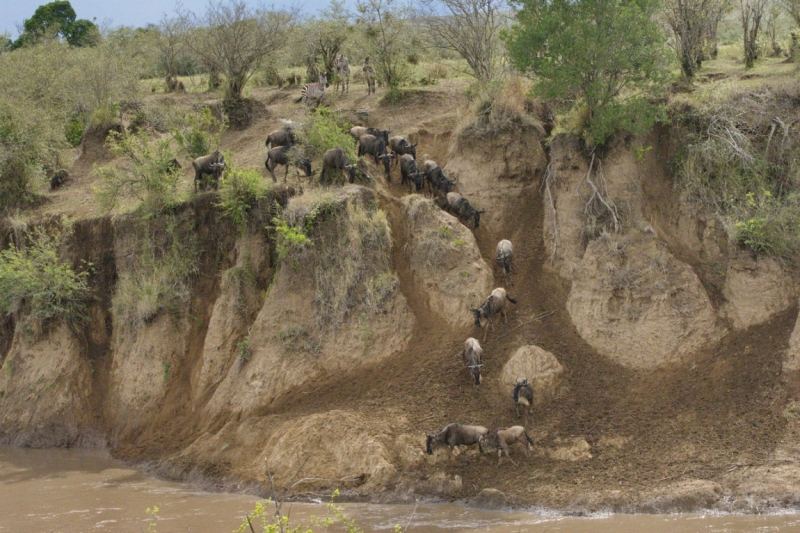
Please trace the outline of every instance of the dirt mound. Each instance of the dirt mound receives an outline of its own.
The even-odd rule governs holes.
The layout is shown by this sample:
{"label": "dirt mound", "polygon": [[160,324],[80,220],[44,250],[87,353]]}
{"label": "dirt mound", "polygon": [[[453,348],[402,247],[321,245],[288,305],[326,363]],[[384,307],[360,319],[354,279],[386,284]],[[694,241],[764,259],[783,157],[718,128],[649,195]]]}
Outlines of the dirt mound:
{"label": "dirt mound", "polygon": [[552,399],[557,393],[560,378],[564,370],[562,366],[553,354],[534,345],[520,347],[506,363],[503,368],[500,382],[506,391],[512,390],[518,378],[525,378],[532,384],[534,392],[534,403],[542,403],[546,400]]}
{"label": "dirt mound", "polygon": [[642,233],[617,237],[607,236],[589,243],[584,256],[574,272],[567,308],[579,334],[601,353],[625,366],[646,369],[677,361],[697,351],[720,337],[715,311],[699,280],[690,267],[676,259],[650,235]]}
{"label": "dirt mound", "polygon": [[[357,186],[349,186],[332,196],[321,196],[319,201],[301,204],[293,201],[289,207],[290,216],[306,219],[316,212],[315,229],[311,234],[313,246],[294,252],[285,259],[273,280],[267,296],[240,349],[240,364],[230,366],[225,378],[215,390],[208,406],[209,413],[235,412],[248,413],[269,405],[289,390],[303,387],[309,395],[318,376],[349,370],[361,365],[374,364],[401,351],[407,345],[414,319],[402,294],[396,290],[396,281],[389,269],[391,248],[382,248],[371,238],[389,234],[389,227],[376,215],[351,206],[366,206],[375,201],[373,191]],[[210,330],[210,334],[221,336],[221,332]],[[370,257],[360,255],[368,251]]]}
{"label": "dirt mound", "polygon": [[407,225],[405,234],[410,237],[405,245],[414,281],[419,291],[427,296],[427,302],[433,312],[438,314],[453,327],[470,325],[472,316],[465,311],[471,306],[478,306],[491,291],[493,282],[491,271],[482,258],[474,237],[470,231],[455,218],[443,211],[430,200],[416,195],[409,195],[403,198],[404,211],[403,215]]}

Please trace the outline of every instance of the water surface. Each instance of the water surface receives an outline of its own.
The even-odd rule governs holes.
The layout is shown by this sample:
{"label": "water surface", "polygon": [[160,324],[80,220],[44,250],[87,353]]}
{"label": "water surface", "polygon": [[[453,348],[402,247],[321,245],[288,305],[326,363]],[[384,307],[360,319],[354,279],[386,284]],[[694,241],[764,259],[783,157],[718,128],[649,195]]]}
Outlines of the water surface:
{"label": "water surface", "polygon": [[[260,500],[254,496],[199,492],[186,485],[154,479],[107,456],[104,452],[81,450],[35,450],[0,447],[0,532],[31,533],[146,532],[151,520],[145,509],[159,506],[155,527],[158,533],[230,533],[239,527],[244,517]],[[396,523],[404,528],[410,523],[409,532],[463,532],[640,533],[739,533],[800,532],[800,515],[792,514],[762,516],[695,514],[671,515],[604,515],[588,518],[566,517],[544,511],[512,512],[478,510],[452,504],[400,505],[343,504],[344,512],[365,531],[392,531]],[[293,522],[308,521],[311,515],[324,516],[329,513],[325,504],[284,504]]]}

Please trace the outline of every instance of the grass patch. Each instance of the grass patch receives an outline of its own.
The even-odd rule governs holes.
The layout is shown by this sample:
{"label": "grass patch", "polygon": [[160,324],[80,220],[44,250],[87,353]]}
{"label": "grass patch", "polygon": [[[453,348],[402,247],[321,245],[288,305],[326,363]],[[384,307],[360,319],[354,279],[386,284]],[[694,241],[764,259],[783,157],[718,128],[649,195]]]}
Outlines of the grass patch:
{"label": "grass patch", "polygon": [[313,272],[316,290],[317,326],[324,331],[339,326],[355,313],[377,314],[381,311],[385,303],[398,287],[398,280],[391,267],[391,235],[386,215],[374,205],[369,205],[358,197],[336,198],[330,193],[319,193],[309,198],[292,199],[284,212],[284,221],[292,231],[301,232],[314,246],[290,247],[283,259],[291,261],[298,267],[302,265],[305,271]]}
{"label": "grass patch", "polygon": [[545,130],[541,119],[545,112],[543,106],[529,95],[532,83],[527,79],[517,75],[509,75],[500,80],[482,84],[475,83],[467,92],[471,100],[471,104],[461,118],[459,126],[460,135],[480,139],[489,138],[505,131],[512,131],[522,128],[533,128],[543,135]]}
{"label": "grass patch", "polygon": [[116,326],[115,331],[129,334],[134,332],[145,324],[152,322],[162,311],[171,311],[178,314],[188,307],[191,297],[192,280],[198,269],[198,252],[194,235],[180,235],[174,221],[168,221],[162,244],[154,242],[154,238],[149,235],[143,238],[138,253],[130,266],[120,272],[112,302],[112,312]]}

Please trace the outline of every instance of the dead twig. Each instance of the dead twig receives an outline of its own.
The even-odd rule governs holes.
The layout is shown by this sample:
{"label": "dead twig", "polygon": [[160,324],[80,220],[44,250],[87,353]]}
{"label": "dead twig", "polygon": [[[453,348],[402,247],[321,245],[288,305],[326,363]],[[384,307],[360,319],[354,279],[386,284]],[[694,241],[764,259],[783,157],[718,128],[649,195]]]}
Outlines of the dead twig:
{"label": "dead twig", "polygon": [[555,310],[547,312],[538,315],[529,321],[521,324],[502,334],[495,338],[499,339],[520,328],[526,325],[528,325],[534,322],[551,315],[555,313]]}
{"label": "dead twig", "polygon": [[404,533],[407,532],[415,515],[419,502],[419,501],[420,500],[416,499],[415,507],[414,508],[407,524],[404,530],[403,529]]}
{"label": "dead twig", "polygon": [[552,251],[550,259],[551,264],[554,264],[556,259],[559,230],[558,226],[557,213],[551,190],[551,181],[553,182],[553,186],[555,186],[557,177],[556,171],[552,161],[547,166],[544,178],[544,184],[550,205],[552,213],[553,234],[552,241]]}

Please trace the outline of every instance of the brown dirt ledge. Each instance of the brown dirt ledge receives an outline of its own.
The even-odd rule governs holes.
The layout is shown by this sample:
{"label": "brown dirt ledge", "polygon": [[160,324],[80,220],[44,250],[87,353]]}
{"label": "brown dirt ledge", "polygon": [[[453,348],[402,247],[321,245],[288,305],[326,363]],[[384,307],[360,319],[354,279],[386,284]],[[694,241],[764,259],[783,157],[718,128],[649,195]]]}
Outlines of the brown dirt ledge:
{"label": "brown dirt ledge", "polygon": [[[0,442],[23,446],[108,446],[115,456],[171,478],[193,481],[203,487],[266,493],[265,458],[281,486],[287,484],[304,462],[297,498],[341,488],[348,498],[386,502],[407,501],[415,497],[468,501],[488,487],[503,492],[510,507],[543,506],[579,513],[601,510],[660,512],[711,509],[751,512],[800,507],[800,471],[798,467],[800,364],[783,362],[797,319],[795,291],[775,268],[734,254],[709,221],[680,212],[667,172],[668,131],[621,142],[609,153],[604,170],[609,192],[628,208],[626,230],[611,243],[584,240],[578,190],[588,162],[569,139],[556,140],[546,153],[538,132],[510,131],[476,149],[451,131],[461,101],[437,89],[403,107],[381,108],[374,97],[347,96],[336,103],[346,109],[369,109],[368,123],[406,132],[459,181],[459,190],[487,214],[475,232],[444,212],[408,221],[412,203],[396,181],[350,192],[385,211],[393,242],[388,261],[399,283],[375,314],[352,312],[335,332],[318,329],[314,277],[305,263],[276,271],[274,244],[261,219],[253,222],[245,238],[217,214],[213,193],[199,196],[172,214],[180,230],[197,237],[201,266],[188,309],[160,315],[130,339],[116,339],[110,301],[119,271],[125,267],[131,243],[146,231],[159,238],[164,220],[145,228],[130,216],[96,218],[90,208],[83,213],[65,253],[73,261],[94,262],[92,323],[77,335],[61,325],[37,336],[15,330],[7,316],[2,323],[0,390]],[[547,394],[537,394],[532,432],[537,447],[528,461],[515,449],[520,468],[471,451],[453,457],[424,455],[424,434],[454,421],[497,427],[518,423],[501,371],[522,346],[535,346],[552,354],[563,369]],[[493,259],[495,244],[504,237],[514,242],[516,271],[509,292],[519,302],[484,343],[484,384],[474,392],[458,355],[465,337],[484,335],[471,325],[467,308],[479,291],[503,283]],[[303,119],[286,98],[256,93],[270,103],[268,115],[245,130],[227,133],[223,144],[240,154],[239,163],[263,167],[263,140],[280,117]],[[554,189],[561,240],[555,264],[551,265],[553,222],[541,181],[551,156],[561,176]],[[40,212],[43,216],[68,209],[88,193],[93,178],[73,168],[74,184]],[[447,237],[446,264],[420,264],[420,238],[427,233]],[[754,280],[773,284],[774,305],[737,291]],[[682,339],[650,353],[646,339],[655,330]],[[247,267],[254,278],[247,288],[231,281],[230,272]],[[645,162],[636,162],[631,144],[655,144]],[[727,283],[714,274],[728,269],[737,276]],[[636,338],[636,350],[614,346]],[[249,358],[241,360],[242,341],[249,345]],[[451,253],[462,246],[465,260]],[[290,192],[275,198],[286,205]]]}

